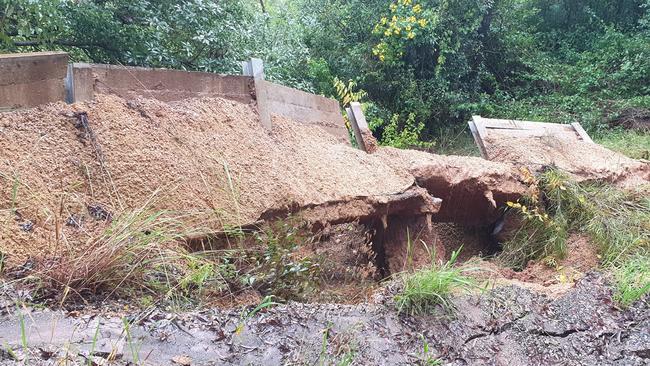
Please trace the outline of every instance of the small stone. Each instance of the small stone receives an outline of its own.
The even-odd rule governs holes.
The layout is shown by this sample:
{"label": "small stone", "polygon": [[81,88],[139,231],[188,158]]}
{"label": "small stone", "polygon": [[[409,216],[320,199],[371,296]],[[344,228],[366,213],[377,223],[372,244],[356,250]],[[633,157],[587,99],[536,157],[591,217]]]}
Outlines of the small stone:
{"label": "small stone", "polygon": [[21,229],[22,230],[26,232],[31,232],[34,228],[34,224],[33,222],[28,220],[24,222],[19,225]]}
{"label": "small stone", "polygon": [[177,355],[172,358],[172,362],[179,365],[186,366],[190,366],[192,361],[192,360],[189,356],[185,355]]}

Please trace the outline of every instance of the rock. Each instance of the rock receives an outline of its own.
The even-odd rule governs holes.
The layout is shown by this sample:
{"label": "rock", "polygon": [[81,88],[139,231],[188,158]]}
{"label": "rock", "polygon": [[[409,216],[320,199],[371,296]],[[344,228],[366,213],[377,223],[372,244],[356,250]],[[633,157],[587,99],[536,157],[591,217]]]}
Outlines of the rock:
{"label": "rock", "polygon": [[179,355],[172,357],[172,362],[179,365],[186,366],[190,366],[192,362],[192,360],[189,356],[185,355]]}

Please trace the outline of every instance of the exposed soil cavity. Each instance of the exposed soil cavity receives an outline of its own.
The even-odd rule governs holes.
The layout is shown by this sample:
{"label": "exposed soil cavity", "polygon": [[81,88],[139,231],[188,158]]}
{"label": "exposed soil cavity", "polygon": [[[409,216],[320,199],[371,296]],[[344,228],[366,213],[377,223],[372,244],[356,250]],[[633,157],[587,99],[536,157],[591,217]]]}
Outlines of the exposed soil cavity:
{"label": "exposed soil cavity", "polygon": [[497,254],[500,249],[497,241],[491,234],[493,226],[467,226],[451,223],[441,223],[433,222],[426,216],[405,217],[401,216],[388,216],[385,221],[377,220],[368,227],[371,234],[372,248],[376,255],[375,263],[383,278],[403,271],[423,268],[429,265],[434,261],[443,262],[449,259],[453,251],[461,250],[457,261],[462,262],[474,257],[488,257]]}

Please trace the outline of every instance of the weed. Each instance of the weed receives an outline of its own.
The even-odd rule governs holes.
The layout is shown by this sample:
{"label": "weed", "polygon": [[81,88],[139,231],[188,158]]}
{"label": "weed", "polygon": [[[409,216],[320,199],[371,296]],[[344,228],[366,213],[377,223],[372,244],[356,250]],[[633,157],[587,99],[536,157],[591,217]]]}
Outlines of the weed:
{"label": "weed", "polygon": [[25,318],[22,312],[21,312],[19,308],[17,312],[18,313],[20,329],[21,337],[21,344],[23,349],[24,355],[24,364],[28,365],[29,361],[29,350],[27,338],[26,327],[26,323]]}
{"label": "weed", "polygon": [[[7,353],[9,357],[16,361],[19,361],[20,359],[13,349],[7,344],[5,343],[3,350]],[[0,354],[1,356],[1,352]]]}
{"label": "weed", "polygon": [[100,326],[100,322],[98,320],[94,335],[93,336],[88,358],[87,360],[87,364],[88,366],[92,366],[93,364],[92,358],[94,355],[95,348],[99,337]]}
{"label": "weed", "polygon": [[245,325],[245,321],[251,318],[263,309],[278,305],[280,304],[272,301],[273,296],[266,296],[257,306],[250,311],[242,314],[240,317],[240,321],[235,330],[235,334],[240,334],[243,330]]}
{"label": "weed", "polygon": [[515,268],[524,268],[528,260],[541,259],[549,263],[554,263],[566,253],[567,232],[574,231],[586,233],[597,246],[604,266],[615,274],[619,301],[623,304],[629,303],[650,292],[650,280],[644,271],[649,261],[644,261],[650,248],[650,197],[642,192],[625,192],[610,185],[599,183],[590,183],[578,184],[559,171],[551,169],[537,177],[529,179],[534,194],[517,203],[509,202],[510,209],[515,209],[524,223],[511,240],[503,244],[503,251],[499,257],[503,262]]}
{"label": "weed", "polygon": [[646,255],[638,254],[614,268],[614,278],[617,290],[614,298],[622,305],[627,306],[631,304],[635,301],[641,298],[646,294],[650,293],[650,256]]}
{"label": "weed", "polygon": [[430,268],[424,269],[411,274],[402,274],[403,289],[394,297],[398,313],[420,314],[431,313],[438,305],[442,305],[445,309],[451,309],[452,305],[449,298],[453,291],[460,289],[465,290],[473,286],[473,281],[462,274],[466,269],[454,267],[454,265],[462,248],[453,252],[450,259],[446,263],[439,265],[434,261]]}
{"label": "weed", "polygon": [[[348,366],[353,363],[356,357],[356,347],[350,344],[351,342],[351,334],[349,330],[337,335],[333,336],[333,322],[328,321],[327,326],[322,331],[323,335],[322,338],[321,349],[317,363],[320,366],[332,365],[341,366]],[[331,356],[328,350],[330,343],[330,336],[332,339],[333,350]]]}
{"label": "weed", "polygon": [[425,337],[421,335],[421,339],[423,343],[423,349],[419,364],[423,366],[437,366],[442,364],[442,362],[438,359],[432,356],[430,352],[429,345]]}
{"label": "weed", "polygon": [[130,329],[130,325],[129,321],[125,318],[123,318],[123,326],[127,339],[127,343],[129,347],[133,361],[136,365],[140,363],[139,354],[140,346],[136,344],[134,340]]}

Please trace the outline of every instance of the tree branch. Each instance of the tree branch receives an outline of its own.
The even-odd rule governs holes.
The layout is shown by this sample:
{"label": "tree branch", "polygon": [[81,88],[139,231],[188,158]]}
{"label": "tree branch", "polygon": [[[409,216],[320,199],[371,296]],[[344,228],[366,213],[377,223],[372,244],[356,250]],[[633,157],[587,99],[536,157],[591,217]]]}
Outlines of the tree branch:
{"label": "tree branch", "polygon": [[54,44],[63,46],[67,46],[81,48],[100,48],[108,51],[112,51],[117,52],[118,50],[116,49],[101,43],[91,43],[79,42],[67,40],[56,40],[52,41],[38,40],[34,40],[30,41],[14,41],[13,45],[17,47],[24,47],[37,46],[47,44]]}

